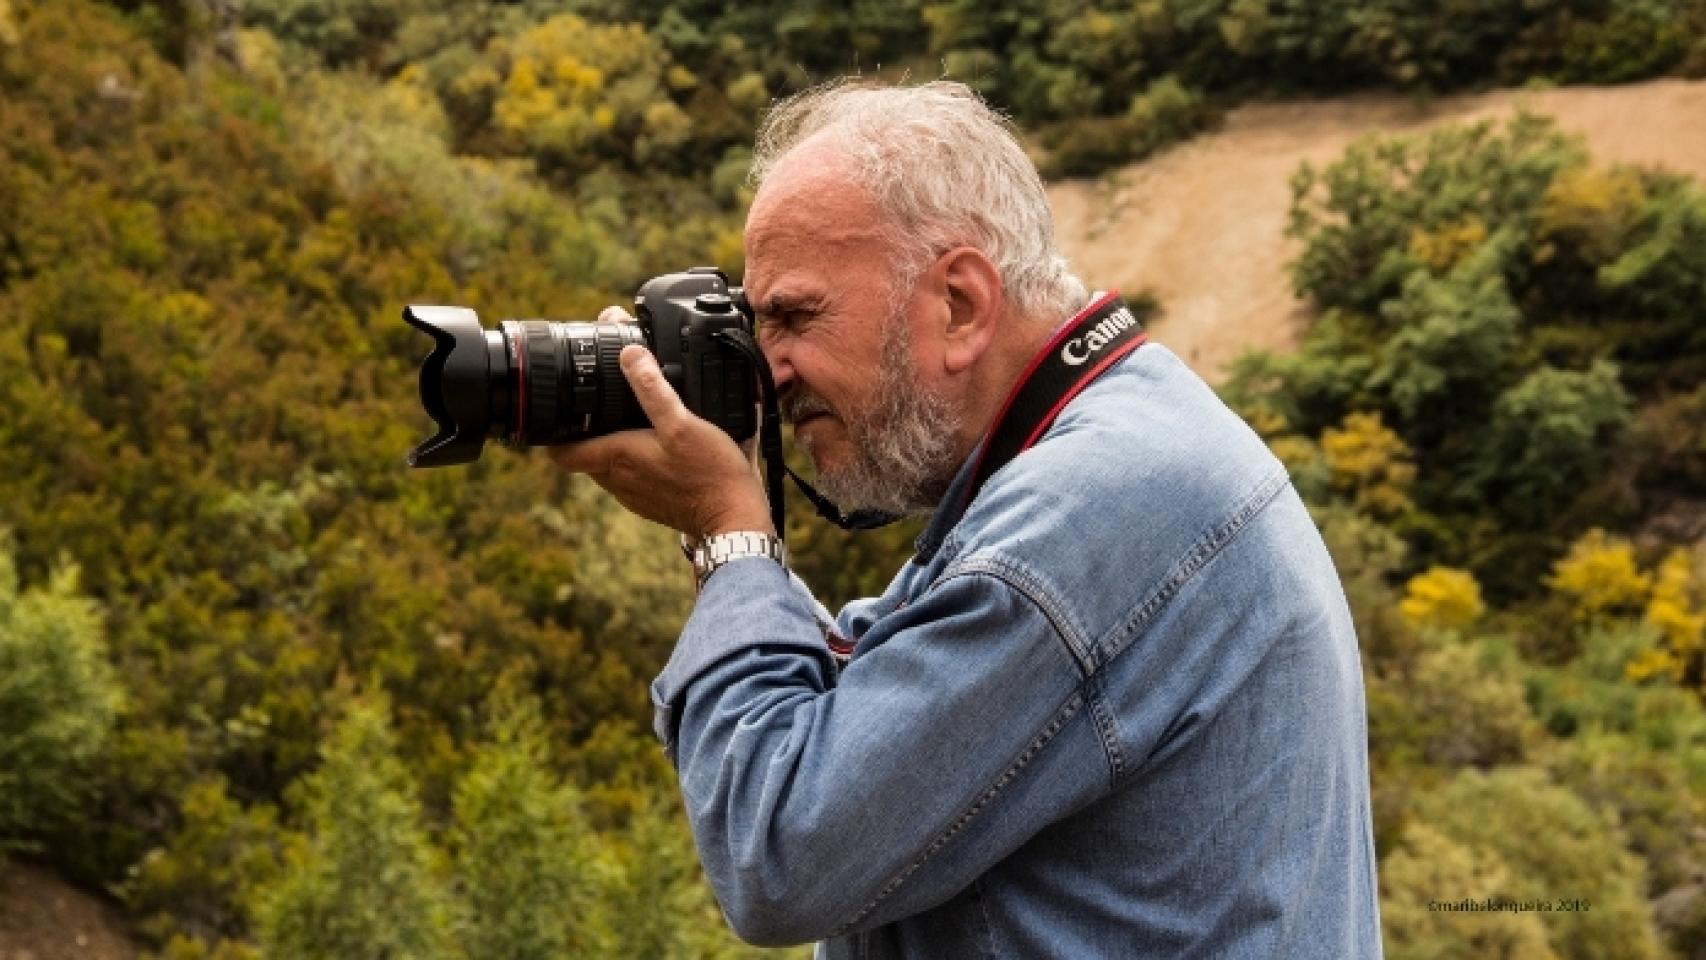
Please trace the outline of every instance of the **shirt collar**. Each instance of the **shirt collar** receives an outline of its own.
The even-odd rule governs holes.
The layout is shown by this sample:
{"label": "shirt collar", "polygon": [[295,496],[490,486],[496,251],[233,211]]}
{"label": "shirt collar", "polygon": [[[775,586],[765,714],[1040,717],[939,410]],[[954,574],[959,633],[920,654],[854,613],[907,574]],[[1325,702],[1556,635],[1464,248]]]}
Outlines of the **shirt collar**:
{"label": "shirt collar", "polygon": [[932,559],[949,532],[961,517],[965,503],[965,496],[972,479],[974,468],[983,447],[987,442],[987,436],[973,450],[959,467],[954,478],[914,544],[916,555],[913,562],[922,564],[927,563]]}

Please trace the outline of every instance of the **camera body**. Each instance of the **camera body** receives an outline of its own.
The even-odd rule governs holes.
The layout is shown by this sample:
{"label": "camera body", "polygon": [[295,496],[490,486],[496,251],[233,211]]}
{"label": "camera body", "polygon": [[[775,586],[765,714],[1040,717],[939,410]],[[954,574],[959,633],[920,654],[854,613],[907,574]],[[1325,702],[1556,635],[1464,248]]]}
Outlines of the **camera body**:
{"label": "camera body", "polygon": [[718,426],[739,442],[756,433],[757,372],[745,355],[726,341],[724,331],[752,332],[753,323],[740,292],[717,268],[702,267],[652,278],[641,286],[635,298],[637,323],[505,320],[494,330],[483,329],[474,310],[463,307],[414,305],[404,308],[405,321],[434,337],[435,347],[420,367],[421,402],[439,429],[410,452],[407,462],[416,467],[453,465],[477,460],[486,438],[518,447],[567,443],[650,425],[616,362],[622,348],[633,342],[652,350],[665,376],[689,410]]}
{"label": "camera body", "polygon": [[699,268],[655,278],[642,285],[635,298],[636,316],[665,375],[690,411],[714,424],[738,441],[747,439],[757,430],[755,372],[747,358],[717,337],[724,330],[752,331],[752,322],[743,309],[739,288],[731,289],[721,271],[711,268]]}

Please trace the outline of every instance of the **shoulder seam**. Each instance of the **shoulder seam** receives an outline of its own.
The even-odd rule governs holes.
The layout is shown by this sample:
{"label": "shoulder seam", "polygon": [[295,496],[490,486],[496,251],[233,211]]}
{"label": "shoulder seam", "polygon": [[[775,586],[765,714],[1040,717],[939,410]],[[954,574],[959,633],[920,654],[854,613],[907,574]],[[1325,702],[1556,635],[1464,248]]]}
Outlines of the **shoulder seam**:
{"label": "shoulder seam", "polygon": [[956,577],[970,575],[984,575],[1001,581],[1027,599],[1043,613],[1077,665],[1082,678],[1092,673],[1088,638],[1072,621],[1064,605],[1036,578],[1019,565],[992,553],[964,558],[951,564],[927,589],[931,589]]}

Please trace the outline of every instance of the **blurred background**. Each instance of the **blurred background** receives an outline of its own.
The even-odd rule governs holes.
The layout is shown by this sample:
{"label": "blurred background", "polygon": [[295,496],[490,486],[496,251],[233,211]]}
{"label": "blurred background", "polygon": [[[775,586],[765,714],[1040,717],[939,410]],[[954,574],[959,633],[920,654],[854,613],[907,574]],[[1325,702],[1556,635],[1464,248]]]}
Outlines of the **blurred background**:
{"label": "blurred background", "polygon": [[[831,76],[965,80],[1012,116],[1049,179],[1065,248],[1087,281],[1143,301],[1156,336],[1195,366],[1287,462],[1339,565],[1363,641],[1385,940],[1390,958],[1704,958],[1706,946],[1706,81],[1706,0],[992,0],[703,3],[677,0],[0,0],[0,959],[759,957],[728,935],[699,873],[645,696],[691,603],[690,578],[670,537],[537,457],[492,450],[470,467],[410,472],[402,454],[429,431],[414,385],[427,342],[398,318],[405,302],[470,303],[485,315],[588,319],[651,275],[709,262],[739,274],[751,132],[769,100]],[[788,531],[800,571],[830,605],[879,590],[907,555],[914,527],[848,537],[796,513]],[[1552,900],[1550,912],[1440,913],[1430,901]]]}

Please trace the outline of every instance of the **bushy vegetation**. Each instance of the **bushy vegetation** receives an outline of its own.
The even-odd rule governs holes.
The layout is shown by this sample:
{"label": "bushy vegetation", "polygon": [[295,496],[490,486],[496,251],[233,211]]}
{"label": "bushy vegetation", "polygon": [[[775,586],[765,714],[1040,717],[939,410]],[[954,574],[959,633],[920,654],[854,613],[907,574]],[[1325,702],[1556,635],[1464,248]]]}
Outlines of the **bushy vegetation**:
{"label": "bushy vegetation", "polygon": [[[0,640],[6,661],[7,755],[7,805],[5,845],[44,849],[70,875],[121,890],[144,929],[174,956],[237,955],[254,936],[293,945],[305,912],[356,900],[277,884],[334,876],[339,840],[328,806],[348,792],[401,797],[371,829],[416,873],[480,848],[479,833],[456,832],[456,808],[474,803],[484,756],[485,697],[506,684],[535,692],[550,744],[524,753],[550,783],[583,783],[577,801],[607,864],[598,870],[635,905],[600,921],[622,937],[636,915],[650,926],[628,956],[670,955],[656,944],[719,942],[734,950],[700,884],[665,764],[651,737],[645,691],[692,598],[674,543],[536,457],[490,455],[468,471],[409,472],[400,458],[424,426],[412,385],[421,347],[398,313],[409,299],[476,303],[498,312],[583,316],[626,295],[623,278],[703,259],[706,238],[660,223],[652,249],[618,243],[525,172],[457,161],[426,126],[396,138],[363,139],[369,118],[404,132],[414,114],[386,112],[399,90],[353,76],[313,76],[301,101],[207,63],[189,78],[105,7],[55,3],[12,6],[0,65],[0,329],[0,522],[12,530]],[[437,944],[484,941],[450,922],[479,897],[472,886],[449,885]],[[348,744],[344,716],[357,688],[396,706]],[[325,786],[339,749],[359,749],[372,784]],[[634,259],[614,266],[598,259],[607,248]]]}
{"label": "bushy vegetation", "polygon": [[[1292,233],[1303,245],[1292,275],[1317,312],[1298,352],[1244,356],[1223,392],[1268,439],[1312,507],[1344,578],[1364,648],[1387,951],[1392,957],[1642,957],[1697,950],[1706,939],[1706,901],[1698,886],[1706,777],[1706,677],[1701,662],[1706,636],[1706,517],[1696,496],[1706,443],[1701,423],[1677,415],[1705,403],[1706,193],[1677,176],[1598,165],[1545,119],[1524,115],[1506,124],[1448,128],[1423,137],[1365,139],[1324,170],[1303,168],[1295,178]],[[1463,899],[1552,900],[1582,897],[1590,909],[1524,913],[1456,913],[1429,904]]]}
{"label": "bushy vegetation", "polygon": [[[717,5],[656,0],[244,0],[240,21],[282,41],[296,57],[334,68],[361,68],[436,95],[450,120],[458,152],[528,157],[561,180],[603,164],[690,176],[743,161],[755,112],[769,96],[847,72],[952,76],[972,84],[1033,131],[1050,174],[1092,174],[1147,153],[1211,124],[1220,106],[1251,96],[1380,87],[1423,93],[1531,81],[1617,82],[1672,73],[1706,75],[1706,3],[1701,0],[1171,0],[1009,0],[995,5],[969,0]],[[164,50],[180,50],[219,21],[201,10],[207,0],[119,0],[151,25]]]}
{"label": "bushy vegetation", "polygon": [[[1675,175],[1594,166],[1579,145],[1532,115],[1499,129],[1487,124],[1450,129],[1423,139],[1364,140],[1324,172],[1305,167],[1295,177],[1292,233],[1305,244],[1293,272],[1297,290],[1322,310],[1297,354],[1245,357],[1227,392],[1271,416],[1275,437],[1319,438],[1319,448],[1287,442],[1292,459],[1326,458],[1336,494],[1381,475],[1385,481],[1351,498],[1360,509],[1390,520],[1412,549],[1411,563],[1467,567],[1502,601],[1539,591],[1546,563],[1592,524],[1635,527],[1705,471],[1698,424],[1679,423],[1673,411],[1706,402],[1706,327],[1699,322],[1699,298],[1706,289],[1706,194]],[[1382,430],[1383,442],[1362,441],[1346,473],[1346,435]]]}
{"label": "bushy vegetation", "polygon": [[[158,956],[741,956],[702,882],[650,724],[646,690],[692,598],[672,540],[537,458],[493,451],[468,469],[409,472],[401,456],[425,426],[412,385],[422,343],[397,317],[404,302],[469,302],[496,316],[589,317],[651,274],[709,261],[737,270],[751,124],[769,98],[828,70],[944,62],[1028,123],[1056,171],[1092,171],[1198,129],[1227,96],[1369,84],[1432,89],[1525,78],[1616,79],[1701,66],[1698,2],[1496,4],[1443,22],[1412,2],[1304,4],[1282,0],[1009,6],[981,14],[960,3],[710,8],[537,0],[253,0],[240,6],[196,0],[0,2],[0,525],[0,846],[117,893]],[[1250,358],[1227,392],[1292,469],[1339,564],[1365,649],[1388,943],[1393,956],[1651,956],[1704,941],[1706,562],[1699,550],[1697,491],[1706,487],[1705,200],[1693,183],[1600,165],[1541,120],[1369,143],[1296,182],[1297,285],[1321,310],[1297,355]],[[801,572],[831,603],[876,591],[907,554],[914,526],[850,538],[796,512],[788,527]],[[1427,900],[1533,894],[1591,898],[1595,912],[1476,918],[1428,911]]]}
{"label": "bushy vegetation", "polygon": [[30,849],[30,838],[76,825],[85,812],[96,765],[108,746],[120,701],[120,686],[109,663],[99,612],[89,598],[79,595],[75,566],[59,568],[45,588],[22,589],[8,548],[0,539],[0,858],[11,848]]}

